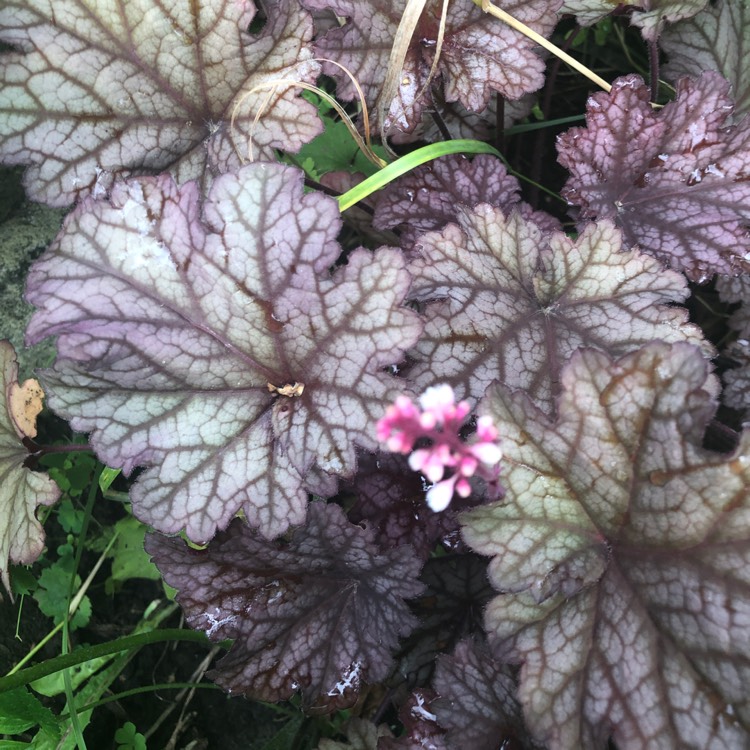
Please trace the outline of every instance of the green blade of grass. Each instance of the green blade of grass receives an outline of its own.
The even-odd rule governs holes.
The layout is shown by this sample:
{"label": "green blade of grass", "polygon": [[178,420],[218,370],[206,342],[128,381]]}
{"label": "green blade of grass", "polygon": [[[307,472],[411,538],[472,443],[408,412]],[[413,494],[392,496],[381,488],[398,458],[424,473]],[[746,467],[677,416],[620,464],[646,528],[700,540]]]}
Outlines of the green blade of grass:
{"label": "green blade of grass", "polygon": [[423,164],[441,156],[460,153],[489,154],[502,158],[501,154],[492,146],[480,141],[465,139],[458,139],[428,145],[420,148],[396,160],[366,179],[350,190],[338,197],[340,211],[343,212],[357,203],[404,174]]}

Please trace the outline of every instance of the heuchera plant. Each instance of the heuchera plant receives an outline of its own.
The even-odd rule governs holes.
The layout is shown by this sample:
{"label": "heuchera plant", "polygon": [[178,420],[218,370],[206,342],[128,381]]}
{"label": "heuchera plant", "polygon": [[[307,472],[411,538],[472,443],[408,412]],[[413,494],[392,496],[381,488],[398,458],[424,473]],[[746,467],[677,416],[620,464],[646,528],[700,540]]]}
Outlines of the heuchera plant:
{"label": "heuchera plant", "polygon": [[[10,564],[31,563],[44,546],[36,507],[54,503],[60,492],[35,466],[35,420],[44,390],[50,410],[85,434],[100,461],[135,476],[129,492],[134,515],[151,528],[145,545],[193,627],[233,646],[210,674],[227,691],[264,701],[296,699],[303,710],[321,714],[352,707],[344,741],[324,740],[320,748],[550,748],[556,750],[750,748],[750,434],[720,423],[729,406],[742,416],[750,406],[750,131],[747,119],[750,15],[744,3],[655,0],[630,11],[651,50],[652,83],[630,73],[588,99],[584,121],[557,140],[571,222],[527,202],[493,145],[451,139],[489,131],[545,83],[545,60],[527,33],[549,36],[565,13],[589,25],[612,9],[598,0],[484,2],[423,0],[194,0],[85,3],[75,0],[6,0],[0,14],[0,160],[24,167],[29,198],[70,209],[57,237],[28,273],[26,298],[36,309],[25,333],[28,345],[55,336],[58,358],[21,387],[11,346],[0,342],[0,579],[10,592]],[[320,182],[310,143],[324,128],[315,105],[300,93],[318,82],[354,113],[365,143],[377,129],[402,145],[399,180],[384,169],[346,194],[365,208],[351,221],[366,248],[341,231],[348,215]],[[733,309],[724,341],[710,341],[682,304],[718,273],[717,294]],[[675,96],[655,107],[659,45],[667,52]],[[425,167],[414,155],[414,140],[445,157]],[[723,389],[710,364],[719,347],[729,364]],[[325,184],[357,184],[363,175],[331,174]],[[710,448],[712,429],[725,437],[723,454]],[[396,160],[385,142],[373,161]]]}

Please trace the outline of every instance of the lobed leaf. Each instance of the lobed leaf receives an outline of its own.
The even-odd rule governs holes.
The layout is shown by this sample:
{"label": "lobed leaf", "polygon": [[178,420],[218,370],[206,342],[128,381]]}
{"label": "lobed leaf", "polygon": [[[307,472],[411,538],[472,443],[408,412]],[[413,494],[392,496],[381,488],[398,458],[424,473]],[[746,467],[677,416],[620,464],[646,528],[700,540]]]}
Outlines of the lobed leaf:
{"label": "lobed leaf", "polygon": [[498,385],[490,388],[482,409],[491,414],[504,437],[506,502],[473,510],[463,517],[465,540],[480,553],[494,556],[488,572],[494,587],[503,592],[488,605],[485,622],[496,658],[520,664],[520,697],[531,732],[552,750],[605,748],[610,737],[620,750],[650,747],[713,748],[744,747],[750,742],[750,711],[746,688],[750,674],[748,618],[750,611],[750,433],[731,456],[712,453],[702,448],[702,435],[716,408],[717,385],[699,351],[686,344],[654,343],[615,362],[593,350],[578,351],[564,372],[558,419],[553,424],[524,397]]}
{"label": "lobed leaf", "polygon": [[420,579],[427,588],[424,594],[412,604],[412,609],[419,620],[419,626],[407,639],[399,656],[399,673],[407,677],[407,685],[426,685],[432,677],[437,655],[448,651],[461,640],[481,633],[483,610],[494,593],[487,579],[487,565],[486,560],[472,553],[442,555],[432,557],[425,563]]}
{"label": "lobed leaf", "polygon": [[[314,83],[319,71],[308,44],[312,36],[312,19],[292,0],[270,0],[264,4],[269,19],[259,36],[246,32],[257,10],[252,0],[193,3],[181,0],[166,5],[155,0],[118,0],[94,5],[83,0],[7,0],[0,9],[0,40],[19,49],[0,56],[0,158],[4,163],[29,165],[24,181],[30,198],[61,207],[89,194],[104,196],[114,177],[170,171],[179,182],[204,178],[236,168],[252,140],[256,156],[274,158],[274,148],[296,151],[322,130],[315,108],[288,88],[260,88],[272,81],[291,80]],[[229,125],[236,106],[235,130]]]}
{"label": "lobed leaf", "polygon": [[639,77],[632,75],[616,80],[610,93],[594,94],[587,103],[586,128],[572,128],[558,137],[558,161],[572,173],[562,193],[570,204],[580,206],[580,219],[611,218],[622,229],[625,243],[638,246],[672,268],[684,271],[690,279],[703,282],[715,273],[735,274],[750,269],[750,241],[746,229],[750,216],[750,119],[731,126],[727,123],[734,107],[728,95],[729,84],[717,73],[704,73],[699,79],[682,79],[677,85],[677,99],[657,112],[650,107],[648,89]]}
{"label": "lobed leaf", "polygon": [[[493,19],[470,2],[452,2],[447,11],[444,40],[436,75],[441,82],[446,102],[459,102],[472,113],[485,110],[494,91],[512,100],[542,87],[544,65],[530,41],[519,32]],[[405,3],[394,3],[389,0],[303,0],[305,6],[313,10],[330,9],[348,21],[343,26],[328,31],[315,41],[317,57],[335,60],[349,70],[363,89],[367,103],[372,107],[377,100]],[[428,0],[411,41],[403,66],[395,99],[386,105],[385,129],[410,133],[420,124],[425,107],[430,103],[429,91],[425,90],[434,58],[442,7],[440,0]],[[556,12],[561,0],[507,0],[502,7],[541,35],[550,35],[557,19]],[[357,93],[349,78],[335,65],[324,63],[322,71],[338,80],[338,97],[348,101],[357,99]]]}
{"label": "lobed leaf", "polygon": [[459,535],[458,511],[467,509],[481,501],[481,495],[475,492],[468,498],[456,497],[446,510],[436,513],[427,504],[425,483],[421,475],[410,468],[406,457],[398,454],[383,453],[376,456],[362,456],[351,488],[357,497],[348,514],[350,520],[357,523],[366,522],[374,531],[376,540],[384,549],[409,544],[420,558],[426,560],[434,550],[436,544],[441,543],[447,548],[454,550],[462,545]]}
{"label": "lobed leaf", "polygon": [[380,554],[374,545],[370,532],[348,522],[339,506],[314,503],[310,506],[307,524],[295,530],[288,542],[268,542],[237,520],[206,549],[196,552],[179,540],[150,534],[145,545],[168,584],[178,589],[177,598],[191,627],[204,630],[211,640],[235,639],[234,645],[209,676],[228,691],[265,701],[286,700],[300,690],[304,707],[329,712],[350,706],[357,701],[362,683],[382,681],[387,676],[398,638],[408,634],[416,624],[404,601],[419,595],[424,588],[417,580],[420,564],[407,546]]}
{"label": "lobed leaf", "polygon": [[545,411],[551,411],[559,388],[560,369],[579,346],[594,346],[614,354],[622,354],[654,339],[697,342],[710,352],[698,329],[686,323],[686,311],[667,306],[688,296],[685,282],[677,274],[663,272],[658,263],[634,249],[623,253],[621,236],[611,222],[589,224],[575,242],[559,232],[544,238],[539,227],[515,213],[507,219],[501,210],[482,203],[472,211],[458,209],[458,225],[449,225],[441,232],[425,234],[414,247],[421,257],[408,266],[414,278],[409,296],[427,302],[425,333],[411,354],[418,363],[410,373],[419,389],[444,380],[452,385],[458,398],[480,399],[491,382],[496,378],[514,388],[524,388]]}
{"label": "lobed leaf", "polygon": [[561,228],[553,217],[542,212],[534,212],[529,205],[520,202],[520,188],[516,179],[508,173],[501,161],[489,155],[479,154],[470,161],[463,155],[453,155],[435,160],[429,164],[418,168],[398,179],[376,194],[375,212],[372,225],[381,230],[399,227],[402,247],[411,247],[419,235],[428,231],[441,229],[447,224],[458,220],[457,210],[459,206],[473,207],[480,203],[487,203],[508,212],[517,207],[526,218],[535,219],[547,230],[552,231]]}
{"label": "lobed leaf", "polygon": [[9,562],[29,565],[38,558],[44,547],[44,531],[36,516],[36,507],[42,505],[49,506],[57,502],[61,493],[57,485],[44,473],[33,472],[24,465],[29,453],[22,440],[36,435],[36,417],[41,406],[42,392],[36,380],[27,380],[22,386],[18,382],[18,368],[14,349],[8,341],[0,341],[0,392],[2,399],[0,410],[0,580],[7,591],[11,594]]}
{"label": "lobed leaf", "polygon": [[731,84],[731,94],[735,104],[735,117],[750,110],[750,7],[745,0],[737,1],[715,0],[701,12],[666,29],[659,39],[659,44],[669,59],[663,70],[666,80],[675,81],[684,76],[699,76],[702,72],[712,70],[724,76]]}
{"label": "lobed leaf", "polygon": [[485,643],[476,640],[464,640],[457,644],[452,655],[440,655],[433,685],[440,696],[431,703],[439,725],[447,731],[446,740],[450,747],[470,747],[474,750],[494,750],[509,743],[520,748],[539,747],[534,743],[525,740],[528,734],[525,728],[516,692],[516,683],[510,668],[495,661]]}
{"label": "lobed leaf", "polygon": [[118,183],[107,203],[86,199],[68,218],[56,242],[33,267],[28,280],[28,299],[39,308],[26,330],[29,341],[58,335],[58,360],[42,377],[50,392],[50,406],[80,431],[92,431],[91,442],[106,464],[130,473],[137,465],[149,466],[130,491],[135,515],[164,534],[184,530],[192,540],[206,542],[242,508],[249,522],[271,538],[304,521],[308,490],[324,495],[335,492],[334,475],[353,475],[356,465],[355,446],[376,450],[375,423],[403,388],[384,368],[399,361],[422,330],[418,315],[400,306],[410,282],[399,250],[357,251],[332,276],[328,270],[341,253],[335,237],[341,222],[335,201],[319,193],[303,195],[302,173],[292,168],[262,163],[216,179],[199,215],[199,191],[195,182],[179,187],[168,176]]}
{"label": "lobed leaf", "polygon": [[610,0],[565,0],[560,13],[568,13],[576,16],[576,20],[583,26],[590,26],[613,12],[618,5],[626,6],[631,12],[631,23],[640,28],[645,40],[656,41],[667,23],[671,23],[700,14],[707,4],[708,0],[650,0],[640,3],[627,0],[622,3],[614,3]]}

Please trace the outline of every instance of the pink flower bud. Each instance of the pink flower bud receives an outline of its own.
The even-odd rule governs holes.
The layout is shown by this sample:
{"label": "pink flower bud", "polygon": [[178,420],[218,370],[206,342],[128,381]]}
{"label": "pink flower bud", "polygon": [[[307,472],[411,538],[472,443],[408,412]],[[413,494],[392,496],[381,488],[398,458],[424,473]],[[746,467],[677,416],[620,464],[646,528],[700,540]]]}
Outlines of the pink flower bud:
{"label": "pink flower bud", "polygon": [[[473,492],[468,478],[477,475],[493,485],[497,482],[502,452],[498,444],[498,431],[489,416],[478,417],[475,442],[468,444],[461,438],[460,431],[470,411],[470,405],[466,400],[455,404],[455,396],[450,385],[442,384],[427,389],[419,400],[419,409],[407,396],[399,396],[377,425],[377,438],[392,452],[411,453],[408,461],[411,468],[422,473],[433,485],[427,492],[426,501],[434,512],[446,509],[455,493],[464,498]],[[415,443],[422,439],[430,441],[428,446],[414,450]],[[447,469],[449,476],[444,479]]]}

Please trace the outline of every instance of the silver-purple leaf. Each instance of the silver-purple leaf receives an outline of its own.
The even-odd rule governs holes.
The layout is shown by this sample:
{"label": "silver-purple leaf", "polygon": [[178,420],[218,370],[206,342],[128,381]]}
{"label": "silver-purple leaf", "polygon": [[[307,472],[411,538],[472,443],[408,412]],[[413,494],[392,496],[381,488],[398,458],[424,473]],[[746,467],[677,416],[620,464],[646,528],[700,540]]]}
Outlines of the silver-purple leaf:
{"label": "silver-purple leaf", "polygon": [[410,374],[420,389],[444,380],[452,385],[458,398],[480,399],[491,382],[498,379],[514,388],[523,388],[544,409],[551,413],[559,387],[559,371],[578,346],[594,346],[617,356],[651,340],[688,341],[703,345],[707,354],[713,352],[696,327],[687,324],[686,311],[668,306],[687,297],[685,280],[677,273],[664,271],[656,261],[634,249],[624,253],[620,233],[611,222],[590,223],[575,242],[559,232],[544,237],[538,226],[515,213],[506,218],[501,210],[482,203],[471,211],[459,210],[459,225],[450,224],[441,232],[427,233],[413,248],[422,257],[409,265],[414,278],[410,296],[421,301],[437,300],[426,306],[427,325],[423,336],[412,353],[417,362]]}
{"label": "silver-purple leaf", "polygon": [[634,74],[615,80],[611,93],[595,93],[587,102],[586,128],[571,128],[558,138],[559,162],[572,173],[562,192],[570,204],[580,206],[580,219],[611,218],[622,229],[626,245],[637,245],[674,269],[684,271],[692,280],[705,281],[715,273],[734,274],[750,270],[750,237],[747,228],[750,217],[750,118],[729,126],[733,105],[728,93],[729,83],[716,73],[706,73],[697,79],[682,79],[677,85],[677,99],[657,111],[651,108],[647,86]]}
{"label": "silver-purple leaf", "polygon": [[45,534],[36,516],[36,507],[53,505],[60,497],[60,489],[46,473],[32,471],[23,464],[30,454],[21,440],[36,435],[36,416],[41,408],[42,393],[37,382],[30,379],[20,386],[17,380],[18,368],[14,347],[6,340],[0,340],[0,581],[10,594],[9,562],[28,565],[35,561],[43,551]]}
{"label": "silver-purple leaf", "polygon": [[699,14],[668,27],[659,39],[659,45],[666,54],[669,62],[662,68],[666,80],[675,81],[684,76],[699,76],[703,71],[713,70],[722,74],[732,85],[731,94],[735,103],[735,117],[750,110],[750,7],[745,0],[715,0]]}
{"label": "silver-purple leaf", "polygon": [[376,450],[375,423],[404,387],[382,369],[401,360],[404,349],[415,342],[423,326],[415,313],[400,306],[410,282],[399,250],[355,251],[332,276],[328,270],[341,253],[335,238],[341,222],[336,202],[320,193],[303,195],[303,175],[298,169],[260,163],[217,178],[199,212],[199,189],[194,182],[178,188],[169,176],[118,183],[107,202],[87,199],[69,216],[55,243],[31,270],[26,295],[38,308],[27,329],[28,341],[58,335],[58,361],[44,376],[50,406],[80,431],[92,432],[91,441],[102,460],[129,473],[138,465],[152,467],[137,480],[131,492],[135,515],[165,534],[185,530],[190,539],[206,542],[242,508],[250,524],[271,538],[304,521],[308,490],[331,486],[329,475],[352,475],[356,466],[355,446]]}
{"label": "silver-purple leaf", "polygon": [[[475,112],[485,109],[493,93],[497,92],[510,99],[518,99],[526,93],[540,89],[544,80],[544,63],[534,50],[534,45],[521,33],[498,21],[470,2],[451,2],[447,11],[444,41],[435,81],[441,81],[446,102],[458,101],[469,110]],[[314,10],[329,8],[348,21],[342,27],[330,30],[314,42],[317,56],[335,61],[349,70],[363,89],[366,101],[372,107],[377,100],[405,3],[394,3],[389,0],[304,0],[304,5]],[[421,122],[423,109],[430,104],[429,90],[425,91],[437,41],[442,3],[437,0],[428,0],[413,37],[400,76],[396,97],[386,108],[386,130],[412,132]],[[501,7],[540,34],[549,36],[557,20],[556,12],[562,0],[506,0]],[[323,71],[337,79],[339,97],[345,100],[357,100],[357,93],[350,79],[339,67],[324,62]]]}
{"label": "silver-purple leaf", "polygon": [[[274,94],[270,88],[253,89],[275,80],[295,80],[314,83],[320,69],[308,44],[312,36],[312,20],[293,0],[271,0],[263,4],[269,18],[257,38],[246,31],[257,10],[252,0],[221,0],[199,3],[177,0],[168,5],[152,0],[119,0],[99,5],[77,0],[7,0],[0,9],[0,40],[20,49],[0,56],[0,158],[4,163],[29,165],[24,181],[30,198],[62,207],[87,194],[103,195],[115,175],[148,174],[168,170],[181,182],[205,178],[237,167],[252,141],[255,157],[273,158],[273,148],[295,151],[318,134],[322,127],[314,107],[284,85]],[[268,104],[261,114],[262,104],[270,94]],[[234,130],[229,125],[236,108]]]}
{"label": "silver-purple leaf", "polygon": [[632,9],[631,23],[641,29],[643,37],[648,40],[656,40],[667,23],[672,23],[699,14],[709,0],[642,0],[637,3],[627,1],[621,3],[610,0],[565,0],[560,13],[568,13],[576,16],[576,20],[583,26],[591,25],[613,12],[619,5]]}
{"label": "silver-purple leaf", "polygon": [[526,218],[535,219],[548,231],[559,229],[559,222],[550,215],[534,211],[529,205],[520,202],[520,188],[517,179],[509,174],[500,160],[489,155],[479,155],[470,161],[462,155],[452,155],[434,161],[430,164],[415,169],[387,186],[376,194],[373,225],[381,230],[399,228],[402,248],[410,247],[419,235],[428,231],[442,229],[447,223],[457,220],[457,207],[462,206],[471,208],[480,203],[487,203],[508,212],[516,207]]}
{"label": "silver-purple leaf", "polygon": [[703,432],[716,411],[718,385],[701,353],[691,345],[654,343],[615,362],[593,349],[579,351],[564,372],[558,419],[552,423],[521,394],[496,386],[490,388],[481,409],[493,417],[503,437],[506,502],[473,510],[462,517],[465,540],[480,553],[493,556],[488,575],[496,589],[503,592],[486,609],[486,625],[495,657],[520,665],[520,696],[529,730],[552,750],[604,750],[610,737],[620,750],[640,750],[646,747],[715,749],[747,747],[750,742],[750,478],[750,432],[732,455],[715,454],[702,448]]}
{"label": "silver-purple leaf", "polygon": [[234,646],[209,675],[227,691],[266,701],[286,700],[299,691],[304,707],[329,712],[355,704],[363,683],[386,679],[398,640],[417,625],[404,600],[418,596],[424,588],[417,580],[420,565],[408,546],[380,553],[367,530],[348,522],[339,506],[314,503],[310,506],[307,524],[295,530],[288,542],[268,542],[237,519],[225,532],[220,532],[206,550],[192,550],[180,540],[150,534],[145,546],[167,582],[178,590],[177,598],[191,627],[204,630],[212,641],[234,639]]}

